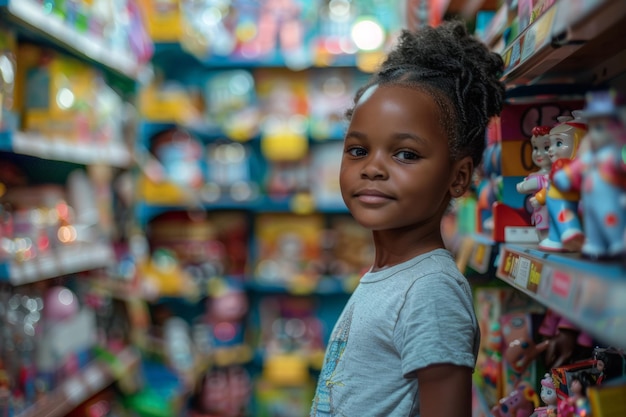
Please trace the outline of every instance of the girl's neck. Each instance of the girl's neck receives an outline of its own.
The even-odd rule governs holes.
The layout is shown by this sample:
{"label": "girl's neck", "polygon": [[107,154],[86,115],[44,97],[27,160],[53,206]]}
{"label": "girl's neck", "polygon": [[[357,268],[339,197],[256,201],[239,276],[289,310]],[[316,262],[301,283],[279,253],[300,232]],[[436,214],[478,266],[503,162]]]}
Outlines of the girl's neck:
{"label": "girl's neck", "polygon": [[419,228],[387,230],[381,231],[373,231],[373,238],[376,252],[374,262],[371,271],[374,272],[405,262],[419,255],[441,248],[445,247],[441,234],[440,227],[435,230],[420,230]]}

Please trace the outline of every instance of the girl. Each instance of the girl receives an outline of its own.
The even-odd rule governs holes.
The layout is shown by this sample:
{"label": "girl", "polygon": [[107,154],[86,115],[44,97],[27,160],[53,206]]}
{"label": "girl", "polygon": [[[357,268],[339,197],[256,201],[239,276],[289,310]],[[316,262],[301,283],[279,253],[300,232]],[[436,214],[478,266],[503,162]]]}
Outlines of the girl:
{"label": "girl", "polygon": [[499,55],[489,52],[483,44],[469,35],[462,23],[455,22],[401,34],[398,44],[369,82],[356,93],[353,107],[346,113],[349,119],[340,171],[340,184],[342,196],[353,217],[372,232],[376,251],[372,267],[363,277],[344,309],[332,333],[311,411],[311,416],[388,416],[459,417],[471,415],[471,377],[479,345],[479,332],[473,308],[471,291],[467,281],[456,267],[453,257],[444,247],[439,225],[451,199],[463,195],[471,184],[473,168],[480,163],[485,144],[485,129],[491,117],[500,114],[504,98],[504,88],[499,79],[503,64]]}

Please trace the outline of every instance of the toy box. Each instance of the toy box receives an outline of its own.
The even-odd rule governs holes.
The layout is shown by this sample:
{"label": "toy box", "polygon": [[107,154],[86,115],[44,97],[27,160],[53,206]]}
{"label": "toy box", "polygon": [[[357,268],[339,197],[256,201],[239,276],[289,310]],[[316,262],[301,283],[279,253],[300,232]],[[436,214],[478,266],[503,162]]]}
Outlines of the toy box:
{"label": "toy box", "polygon": [[31,67],[25,69],[25,88],[23,129],[27,131],[33,131],[51,138],[60,138],[66,141],[87,141],[91,139],[92,107],[94,101],[93,92],[96,86],[96,74],[94,70],[78,60],[48,51],[41,51],[38,61]]}
{"label": "toy box", "polygon": [[256,220],[254,249],[257,254],[251,258],[258,260],[253,268],[255,280],[261,283],[292,287],[316,285],[318,276],[314,268],[315,263],[320,257],[320,241],[324,224],[322,215],[272,214],[260,214]]}

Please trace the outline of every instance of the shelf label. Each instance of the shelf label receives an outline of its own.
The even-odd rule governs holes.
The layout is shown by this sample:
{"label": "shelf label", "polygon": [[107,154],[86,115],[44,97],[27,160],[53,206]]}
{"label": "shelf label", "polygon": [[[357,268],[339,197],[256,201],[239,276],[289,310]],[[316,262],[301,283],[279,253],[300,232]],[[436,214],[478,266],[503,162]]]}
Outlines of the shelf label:
{"label": "shelf label", "polygon": [[505,280],[512,280],[516,286],[527,290],[531,292],[536,293],[542,278],[542,274],[544,270],[543,263],[541,260],[530,258],[516,252],[508,250],[503,250],[500,256],[500,263],[497,272],[498,277]]}
{"label": "shelf label", "polygon": [[520,256],[516,265],[516,273],[514,278],[514,282],[519,286],[523,288],[527,288],[530,276],[531,262],[529,259]]}
{"label": "shelf label", "polygon": [[554,270],[552,274],[551,290],[552,294],[553,294],[566,300],[572,292],[573,286],[573,281],[571,277],[568,273],[561,270]]}

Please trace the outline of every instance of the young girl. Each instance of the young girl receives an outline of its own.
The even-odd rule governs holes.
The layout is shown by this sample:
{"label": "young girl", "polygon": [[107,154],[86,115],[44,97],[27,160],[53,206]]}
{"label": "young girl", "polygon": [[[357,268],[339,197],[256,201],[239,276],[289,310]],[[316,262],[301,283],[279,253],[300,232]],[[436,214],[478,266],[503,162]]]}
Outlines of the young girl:
{"label": "young girl", "polygon": [[479,345],[479,332],[468,282],[456,267],[454,258],[444,247],[439,225],[451,199],[463,195],[471,184],[473,168],[480,163],[485,144],[485,129],[491,117],[500,113],[504,98],[504,88],[498,79],[503,66],[501,58],[468,34],[461,22],[401,34],[397,45],[368,84],[357,92],[353,107],[347,113],[350,122],[346,133],[340,175],[342,197],[353,216],[360,224],[372,231],[376,252],[372,267],[362,278],[332,332],[310,416],[385,416],[459,417],[471,415],[471,377]]}

